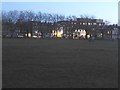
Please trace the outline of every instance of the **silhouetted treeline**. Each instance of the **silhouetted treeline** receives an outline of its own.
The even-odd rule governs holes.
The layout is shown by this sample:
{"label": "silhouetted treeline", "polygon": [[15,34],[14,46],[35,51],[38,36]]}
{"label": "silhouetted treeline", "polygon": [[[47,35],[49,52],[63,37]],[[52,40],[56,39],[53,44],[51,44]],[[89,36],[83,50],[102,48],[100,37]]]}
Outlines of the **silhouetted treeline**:
{"label": "silhouetted treeline", "polygon": [[[73,15],[69,16],[62,15],[60,14],[56,14],[46,13],[40,12],[40,11],[36,13],[32,11],[26,11],[28,10],[22,11],[12,10],[14,11],[7,11],[9,12],[3,11],[2,12],[2,21],[7,22],[15,23],[19,20],[26,21],[34,21],[47,22],[51,22],[66,21],[64,20],[68,21],[72,20],[75,21],[77,17]],[[90,15],[92,16],[88,15],[80,15],[79,18],[88,18],[93,19],[96,17],[92,15]]]}

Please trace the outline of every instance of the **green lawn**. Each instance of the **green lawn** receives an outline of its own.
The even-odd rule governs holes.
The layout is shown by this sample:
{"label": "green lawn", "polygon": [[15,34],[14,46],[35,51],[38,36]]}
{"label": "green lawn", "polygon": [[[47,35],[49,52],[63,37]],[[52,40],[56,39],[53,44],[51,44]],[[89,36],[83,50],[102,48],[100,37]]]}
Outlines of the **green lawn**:
{"label": "green lawn", "polygon": [[9,87],[16,88],[51,88],[55,87],[59,88],[60,87],[65,88],[63,87],[70,88],[117,88],[118,84],[118,45],[116,41],[100,40],[96,40],[92,42],[90,42],[86,40],[76,40],[50,39],[3,39],[2,62],[3,72],[2,77],[3,81],[2,82],[3,88]]}

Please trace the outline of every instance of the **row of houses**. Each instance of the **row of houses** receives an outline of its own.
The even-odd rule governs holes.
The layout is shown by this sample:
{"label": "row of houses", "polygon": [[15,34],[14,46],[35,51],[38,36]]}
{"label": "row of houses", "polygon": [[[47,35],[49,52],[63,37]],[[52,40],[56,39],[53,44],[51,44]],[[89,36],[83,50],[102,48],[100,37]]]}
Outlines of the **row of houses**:
{"label": "row of houses", "polygon": [[[28,21],[18,20],[16,23],[6,22],[3,21],[2,26],[2,31],[4,36],[11,33],[13,37],[16,34],[22,34],[27,37],[31,37],[38,34],[39,35],[43,35],[50,34],[57,37],[57,36],[59,37],[68,36],[68,37],[72,35],[75,31],[76,30],[80,29],[84,29],[86,32],[87,35],[88,33],[94,36],[97,35],[99,37],[101,37],[105,39],[109,39],[113,37],[112,34],[115,36],[116,36],[115,34],[119,34],[118,33],[118,26],[116,25],[105,25],[105,22],[104,24],[103,19],[94,19],[82,18],[78,18],[74,21],[72,20],[66,21],[50,22],[52,23],[48,22],[32,21]],[[116,37],[117,39],[118,36]],[[114,39],[116,38],[114,37]]]}

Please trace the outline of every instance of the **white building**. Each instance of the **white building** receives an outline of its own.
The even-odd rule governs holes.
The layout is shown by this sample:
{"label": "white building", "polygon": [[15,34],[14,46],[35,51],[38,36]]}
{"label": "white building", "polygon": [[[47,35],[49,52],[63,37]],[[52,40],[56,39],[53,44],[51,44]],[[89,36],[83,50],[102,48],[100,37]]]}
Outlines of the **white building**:
{"label": "white building", "polygon": [[119,38],[120,40],[120,34],[119,36],[118,28],[114,28],[112,31],[112,39],[118,39]]}
{"label": "white building", "polygon": [[118,26],[120,26],[120,0],[118,3]]}

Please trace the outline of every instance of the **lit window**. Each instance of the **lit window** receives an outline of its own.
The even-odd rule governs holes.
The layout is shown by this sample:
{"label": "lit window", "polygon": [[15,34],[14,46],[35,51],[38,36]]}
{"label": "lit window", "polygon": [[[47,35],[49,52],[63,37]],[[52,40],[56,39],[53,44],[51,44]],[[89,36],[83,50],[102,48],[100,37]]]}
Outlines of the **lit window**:
{"label": "lit window", "polygon": [[93,23],[93,25],[96,25],[96,23]]}
{"label": "lit window", "polygon": [[88,23],[88,25],[91,25],[91,23]]}
{"label": "lit window", "polygon": [[101,26],[101,23],[98,25]]}
{"label": "lit window", "polygon": [[85,23],[82,24],[85,25]]}
{"label": "lit window", "polygon": [[77,32],[77,30],[74,31]]}
{"label": "lit window", "polygon": [[110,31],[106,32],[109,34],[110,34]]}
{"label": "lit window", "polygon": [[78,29],[78,32],[80,32],[80,29]]}

